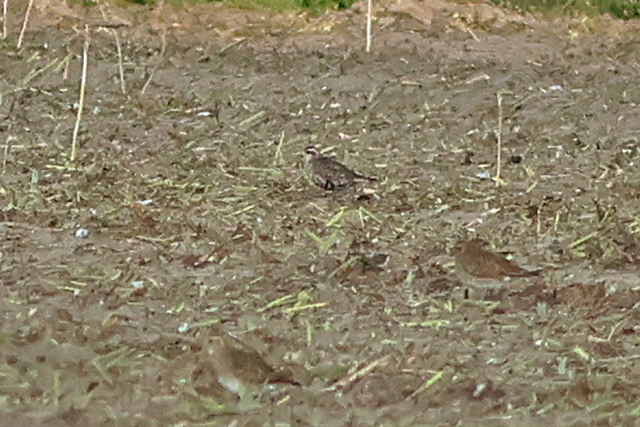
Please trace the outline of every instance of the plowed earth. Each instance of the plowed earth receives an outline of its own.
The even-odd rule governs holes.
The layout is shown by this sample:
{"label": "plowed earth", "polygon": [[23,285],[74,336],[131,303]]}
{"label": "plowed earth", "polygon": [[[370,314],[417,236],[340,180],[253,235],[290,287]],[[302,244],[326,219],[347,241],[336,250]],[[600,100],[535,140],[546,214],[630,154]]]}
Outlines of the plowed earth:
{"label": "plowed earth", "polygon": [[[411,3],[375,8],[373,49],[365,53],[363,6],[315,17],[229,9],[219,5],[145,9],[70,9],[54,2],[36,2],[20,49],[16,48],[24,10],[9,9],[9,35],[0,48],[0,154],[2,159],[0,181],[0,404],[4,426],[168,426],[173,425],[288,426],[637,426],[640,415],[640,219],[640,142],[639,46],[637,24],[608,20],[545,20],[505,13],[483,4]],[[545,270],[539,279],[512,279],[492,288],[460,280],[453,267],[452,244],[477,236],[487,240],[495,251],[509,251],[521,266]],[[311,185],[303,172],[302,152],[310,143],[323,148],[358,172],[379,177],[379,182],[332,194]],[[245,357],[224,364],[210,345],[232,335],[275,370],[286,372],[285,380],[247,387],[256,377],[242,378]],[[78,105],[87,22],[89,26],[85,105],[79,125],[77,158],[69,159]],[[240,378],[241,392],[225,385],[224,375]],[[500,180],[495,181],[498,139],[502,143]],[[119,79],[119,42],[124,83]]]}

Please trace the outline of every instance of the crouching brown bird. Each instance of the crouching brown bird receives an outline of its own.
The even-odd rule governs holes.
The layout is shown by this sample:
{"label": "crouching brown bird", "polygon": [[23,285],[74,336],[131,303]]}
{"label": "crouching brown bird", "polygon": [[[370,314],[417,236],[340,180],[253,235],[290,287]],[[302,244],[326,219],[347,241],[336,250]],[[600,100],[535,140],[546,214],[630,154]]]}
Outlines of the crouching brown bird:
{"label": "crouching brown bird", "polygon": [[482,239],[475,238],[469,241],[458,242],[454,247],[453,252],[455,259],[456,269],[462,277],[469,277],[472,279],[484,279],[499,280],[511,277],[515,278],[524,277],[535,277],[541,274],[540,270],[532,271],[521,268],[513,262],[501,255],[493,252],[486,248],[486,244]]}
{"label": "crouching brown bird", "polygon": [[276,370],[269,365],[257,351],[230,335],[225,334],[209,338],[207,345],[207,351],[212,357],[213,365],[218,377],[218,382],[226,389],[242,398],[244,395],[257,393],[261,387],[268,383],[284,383],[299,384],[293,377],[292,372],[285,369]]}
{"label": "crouching brown bird", "polygon": [[377,181],[377,179],[372,177],[368,177],[355,172],[333,158],[321,154],[314,146],[310,146],[305,149],[306,159],[306,169],[313,183],[328,191],[332,191],[342,189],[350,186],[357,182],[372,181]]}

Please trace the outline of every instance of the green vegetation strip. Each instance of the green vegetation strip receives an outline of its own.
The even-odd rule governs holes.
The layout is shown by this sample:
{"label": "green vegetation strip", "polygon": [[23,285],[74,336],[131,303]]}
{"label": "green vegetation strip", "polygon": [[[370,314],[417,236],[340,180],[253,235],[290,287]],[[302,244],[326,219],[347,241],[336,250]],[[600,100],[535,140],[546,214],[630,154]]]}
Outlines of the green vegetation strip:
{"label": "green vegetation strip", "polygon": [[[515,10],[519,12],[539,12],[548,15],[584,15],[593,17],[608,14],[620,19],[632,19],[640,17],[640,0],[491,0],[498,6]],[[190,4],[201,3],[221,3],[231,6],[246,9],[268,9],[278,12],[289,10],[310,12],[314,14],[319,14],[327,10],[343,10],[349,8],[356,0],[166,0],[166,2],[176,7],[183,7]],[[158,5],[162,0],[114,0],[114,3],[120,6],[133,5],[142,5],[152,8]],[[72,0],[71,3],[90,7],[96,6],[98,2],[94,0]],[[458,0],[463,4],[465,0]]]}
{"label": "green vegetation strip", "polygon": [[492,2],[499,6],[523,12],[541,12],[546,14],[559,15],[576,15],[596,16],[608,14],[620,19],[632,19],[640,16],[640,1],[636,0],[492,0]]}
{"label": "green vegetation strip", "polygon": [[[344,10],[353,4],[356,0],[221,0],[166,0],[166,2],[180,8],[186,4],[203,3],[224,3],[229,5],[246,9],[265,8],[276,11],[293,10],[303,10],[318,13],[328,9]],[[151,7],[158,5],[161,0],[116,0],[115,3],[120,5],[133,4],[145,5]],[[81,4],[85,6],[94,6],[98,3],[94,0],[72,0],[76,4]]]}

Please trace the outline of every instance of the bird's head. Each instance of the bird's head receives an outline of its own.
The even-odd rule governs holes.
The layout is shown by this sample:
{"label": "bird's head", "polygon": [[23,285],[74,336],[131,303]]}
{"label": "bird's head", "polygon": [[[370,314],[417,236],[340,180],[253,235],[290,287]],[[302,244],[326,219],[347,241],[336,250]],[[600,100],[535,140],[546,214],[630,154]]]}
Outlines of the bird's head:
{"label": "bird's head", "polygon": [[314,157],[319,155],[320,154],[316,148],[315,146],[307,146],[304,152],[306,160],[308,161]]}
{"label": "bird's head", "polygon": [[456,256],[465,253],[472,253],[476,251],[482,250],[489,244],[481,238],[475,237],[469,240],[459,240],[454,244],[452,248],[451,253]]}

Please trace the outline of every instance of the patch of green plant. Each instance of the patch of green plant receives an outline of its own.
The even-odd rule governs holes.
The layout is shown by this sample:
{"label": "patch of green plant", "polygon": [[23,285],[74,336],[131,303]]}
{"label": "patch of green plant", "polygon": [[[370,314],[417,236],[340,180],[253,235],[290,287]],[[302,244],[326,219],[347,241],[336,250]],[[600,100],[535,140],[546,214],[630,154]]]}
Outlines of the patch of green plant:
{"label": "patch of green plant", "polygon": [[354,3],[354,0],[294,0],[298,5],[302,9],[318,10],[327,9],[333,9],[342,10],[346,9]]}
{"label": "patch of green plant", "polygon": [[[640,0],[491,0],[496,5],[521,12],[539,12],[549,15],[569,15],[573,14],[595,16],[607,13],[619,19],[631,19],[640,17]],[[177,7],[181,7],[186,3],[211,3],[218,2],[245,9],[265,8],[276,11],[293,10],[302,10],[314,13],[320,13],[327,9],[336,10],[343,10],[349,8],[356,0],[165,0],[170,4]],[[119,5],[131,4],[143,5],[151,7],[157,6],[160,0],[116,0]],[[93,6],[97,4],[95,0],[71,0],[72,4],[87,6]]]}
{"label": "patch of green plant", "polygon": [[590,16],[596,16],[608,13],[617,18],[622,19],[632,19],[640,16],[640,0],[492,0],[495,5],[508,8],[523,12],[540,12],[553,15],[560,14],[564,15],[571,14],[578,14]]}
{"label": "patch of green plant", "polygon": [[71,0],[70,3],[72,5],[80,5],[86,7],[91,7],[97,5],[96,1],[92,0]]}
{"label": "patch of green plant", "polygon": [[607,11],[617,18],[626,19],[631,19],[635,18],[640,17],[640,1],[636,0],[634,1],[629,1],[625,2],[617,1],[611,1],[606,4]]}
{"label": "patch of green plant", "polygon": [[[246,9],[265,8],[276,11],[291,10],[303,10],[318,13],[328,9],[341,10],[349,8],[356,0],[167,0],[167,2],[175,6],[181,6],[187,3],[207,3],[220,2]],[[125,3],[144,5],[152,7],[156,6],[159,0],[124,0]],[[79,3],[95,3],[91,0],[72,0]]]}

